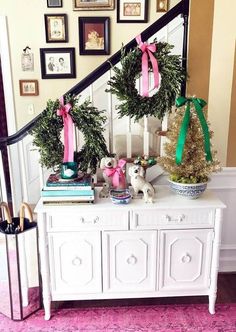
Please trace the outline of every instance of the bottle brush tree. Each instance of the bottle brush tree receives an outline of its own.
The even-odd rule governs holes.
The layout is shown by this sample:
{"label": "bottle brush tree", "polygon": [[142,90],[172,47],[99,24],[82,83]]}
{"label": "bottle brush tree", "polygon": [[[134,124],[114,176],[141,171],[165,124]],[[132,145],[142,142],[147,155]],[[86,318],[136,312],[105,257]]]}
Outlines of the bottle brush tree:
{"label": "bottle brush tree", "polygon": [[[220,162],[216,157],[217,151],[211,148],[210,155],[211,153],[211,160],[207,160],[205,150],[205,142],[204,131],[197,112],[193,104],[190,102],[189,115],[189,121],[187,129],[187,132],[182,153],[181,162],[177,162],[177,148],[180,132],[183,125],[186,109],[184,106],[176,110],[167,133],[167,141],[164,146],[165,156],[158,158],[158,161],[162,168],[170,174],[170,180],[181,183],[197,183],[206,182],[212,172],[220,171]],[[213,135],[213,131],[208,130],[209,138],[209,142]],[[203,118],[205,112],[201,110]],[[207,128],[207,123],[205,121],[206,126]]]}

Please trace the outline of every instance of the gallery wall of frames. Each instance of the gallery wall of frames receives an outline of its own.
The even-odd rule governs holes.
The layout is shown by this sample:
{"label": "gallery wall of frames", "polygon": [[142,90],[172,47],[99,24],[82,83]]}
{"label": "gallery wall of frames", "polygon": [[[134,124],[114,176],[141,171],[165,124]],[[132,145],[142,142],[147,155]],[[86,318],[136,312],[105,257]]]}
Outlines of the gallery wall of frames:
{"label": "gallery wall of frames", "polygon": [[[149,17],[149,0],[72,0],[72,11],[79,13],[77,24],[79,51],[79,56],[90,56],[109,55],[111,51],[110,45],[112,36],[111,31],[111,18],[108,13],[111,11],[116,11],[116,24],[148,23]],[[68,28],[71,14],[63,12],[63,0],[46,0],[45,4],[44,25],[45,42],[49,47],[39,48],[41,75],[41,79],[53,79],[76,78],[76,48],[66,46],[70,39],[70,32]],[[39,96],[39,81],[34,77],[31,79],[23,79],[19,80],[19,84],[20,96]],[[22,51],[21,62],[22,71],[34,72],[34,54],[28,46]],[[156,12],[164,12],[168,11],[168,0],[156,0]],[[50,44],[56,44],[61,47],[50,47]]]}

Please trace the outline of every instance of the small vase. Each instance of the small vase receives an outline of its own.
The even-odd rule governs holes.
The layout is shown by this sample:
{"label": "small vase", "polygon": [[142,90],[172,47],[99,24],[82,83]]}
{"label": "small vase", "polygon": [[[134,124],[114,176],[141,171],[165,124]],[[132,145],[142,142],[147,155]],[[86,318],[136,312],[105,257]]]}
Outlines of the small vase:
{"label": "small vase", "polygon": [[168,180],[170,184],[172,191],[179,195],[183,196],[190,199],[195,199],[202,195],[202,193],[206,190],[207,186],[207,182],[199,183],[188,184],[180,183],[169,180]]}
{"label": "small vase", "polygon": [[78,170],[77,168],[78,166],[76,162],[63,162],[61,165],[61,178],[64,179],[71,179],[76,178],[78,174]]}

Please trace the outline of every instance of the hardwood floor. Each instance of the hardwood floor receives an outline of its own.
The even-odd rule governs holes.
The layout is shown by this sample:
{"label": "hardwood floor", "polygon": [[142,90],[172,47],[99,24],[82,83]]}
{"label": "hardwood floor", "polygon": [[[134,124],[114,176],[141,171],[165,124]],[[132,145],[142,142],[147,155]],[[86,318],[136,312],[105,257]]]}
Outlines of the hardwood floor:
{"label": "hardwood floor", "polygon": [[[208,303],[208,296],[186,296],[184,297],[174,297],[156,298],[134,299],[103,300],[76,301],[54,302],[52,305],[53,308],[65,308],[88,307],[123,306],[140,305],[163,304],[193,304]],[[236,303],[236,273],[220,273],[218,277],[218,282],[217,303]]]}

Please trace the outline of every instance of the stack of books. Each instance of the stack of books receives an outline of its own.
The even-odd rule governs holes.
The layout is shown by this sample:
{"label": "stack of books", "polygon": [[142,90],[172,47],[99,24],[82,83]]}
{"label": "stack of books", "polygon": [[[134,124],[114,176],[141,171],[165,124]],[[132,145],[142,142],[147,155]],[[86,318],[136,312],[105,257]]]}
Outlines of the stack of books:
{"label": "stack of books", "polygon": [[41,194],[42,199],[44,204],[80,203],[85,202],[94,202],[94,186],[93,181],[91,175],[85,174],[82,178],[81,176],[77,178],[66,180],[68,179],[62,179],[59,174],[51,174],[46,182],[46,186],[42,189]]}

